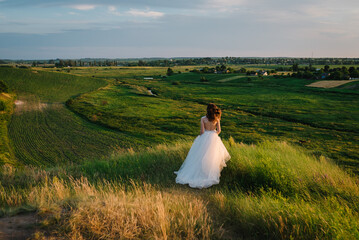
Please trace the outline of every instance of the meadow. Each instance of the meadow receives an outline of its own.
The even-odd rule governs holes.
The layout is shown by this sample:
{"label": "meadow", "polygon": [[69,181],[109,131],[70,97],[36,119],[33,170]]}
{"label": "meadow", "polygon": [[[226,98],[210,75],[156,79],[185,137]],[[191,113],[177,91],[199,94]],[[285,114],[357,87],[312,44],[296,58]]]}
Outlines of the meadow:
{"label": "meadow", "polygon": [[[309,80],[271,76],[262,78],[245,76],[240,74],[211,74],[183,73],[164,78],[157,75],[158,69],[152,75],[147,71],[139,72],[139,76],[126,76],[127,69],[123,70],[114,68],[111,75],[109,69],[105,70],[105,75],[114,81],[106,88],[82,95],[69,103],[70,108],[88,119],[109,127],[134,136],[140,132],[147,142],[160,143],[198,134],[198,119],[205,114],[205,105],[209,102],[215,102],[223,109],[225,116],[222,121],[223,129],[223,135],[226,139],[231,136],[238,141],[246,143],[255,143],[267,138],[286,141],[302,145],[316,154],[326,155],[334,159],[349,170],[356,172],[359,157],[358,153],[359,111],[356,107],[358,103],[358,91],[354,89],[345,89],[345,85],[338,88],[325,89],[305,87],[314,80]],[[153,76],[154,80],[144,80],[145,76]],[[136,147],[138,141],[134,140],[132,147]],[[208,82],[199,81],[204,76]],[[101,78],[104,74],[97,70]],[[151,95],[149,90],[156,95]],[[77,74],[76,70],[72,71]]]}
{"label": "meadow", "polygon": [[357,203],[359,199],[359,179],[349,175],[328,159],[323,156],[316,158],[299,148],[286,143],[265,141],[256,145],[240,144],[231,139],[224,142],[232,157],[227,167],[223,170],[220,184],[208,189],[198,190],[175,184],[173,171],[178,169],[189,149],[191,142],[182,141],[169,145],[161,145],[138,152],[132,151],[117,154],[106,160],[95,160],[76,165],[51,168],[45,170],[33,167],[15,168],[8,166],[3,167],[0,173],[0,201],[2,208],[2,214],[10,215],[22,212],[36,211],[36,215],[41,219],[40,224],[33,226],[36,230],[32,239],[62,238],[71,239],[218,239],[359,239],[359,211]]}
{"label": "meadow", "polygon": [[[1,95],[6,101],[7,110],[0,115],[4,119],[0,137],[7,142],[6,148],[1,145],[1,153],[6,153],[7,161],[2,160],[0,175],[0,216],[20,216],[26,213],[40,222],[31,225],[32,239],[204,239],[359,239],[359,180],[357,176],[359,156],[358,93],[357,88],[344,86],[328,89],[312,88],[304,86],[314,81],[277,76],[251,77],[240,74],[201,74],[187,72],[195,67],[173,67],[175,75],[164,77],[168,68],[156,67],[112,68],[36,68],[28,69],[0,68],[0,77],[12,90],[11,94]],[[205,114],[205,107],[208,102],[215,102],[223,109],[222,130],[221,136],[232,157],[222,174],[220,184],[208,189],[198,190],[175,184],[173,172],[180,167],[194,138],[199,134],[199,118]],[[12,104],[16,97],[16,107]],[[207,81],[200,81],[203,76]]]}

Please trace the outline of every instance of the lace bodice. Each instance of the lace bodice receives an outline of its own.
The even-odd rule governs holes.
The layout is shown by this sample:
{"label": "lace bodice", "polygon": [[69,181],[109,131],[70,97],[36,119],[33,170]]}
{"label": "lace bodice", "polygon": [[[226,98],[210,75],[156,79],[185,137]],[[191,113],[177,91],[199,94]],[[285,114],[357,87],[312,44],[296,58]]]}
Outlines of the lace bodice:
{"label": "lace bodice", "polygon": [[217,126],[217,121],[212,121],[214,122],[209,121],[207,117],[205,115],[204,117],[203,115],[202,120],[204,124],[204,127],[206,131],[211,131],[216,130]]}

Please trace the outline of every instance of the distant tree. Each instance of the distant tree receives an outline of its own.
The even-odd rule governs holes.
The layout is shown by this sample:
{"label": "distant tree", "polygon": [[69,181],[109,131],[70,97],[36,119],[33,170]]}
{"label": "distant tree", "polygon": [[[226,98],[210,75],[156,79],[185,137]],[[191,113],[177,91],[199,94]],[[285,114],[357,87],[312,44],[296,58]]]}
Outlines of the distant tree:
{"label": "distant tree", "polygon": [[189,72],[197,73],[201,73],[201,71],[197,69],[194,69]]}
{"label": "distant tree", "polygon": [[342,79],[341,78],[341,72],[337,70],[333,72],[332,72],[329,77],[329,79],[336,80]]}
{"label": "distant tree", "polygon": [[298,71],[299,70],[299,66],[298,63],[294,63],[292,67],[293,72],[294,71]]}
{"label": "distant tree", "polygon": [[170,68],[168,68],[167,71],[167,76],[170,76],[174,74],[174,71]]}
{"label": "distant tree", "polygon": [[352,73],[355,69],[355,67],[351,66],[353,67],[351,67],[348,69],[349,73]]}
{"label": "distant tree", "polygon": [[202,70],[203,73],[208,73],[209,72],[209,68],[208,67],[204,67]]}
{"label": "distant tree", "polygon": [[139,60],[138,62],[138,66],[146,66],[146,62],[142,60]]}
{"label": "distant tree", "polygon": [[246,73],[247,70],[246,69],[242,67],[239,71],[241,73]]}
{"label": "distant tree", "polygon": [[330,66],[326,65],[324,67],[324,72],[328,73],[330,68]]}
{"label": "distant tree", "polygon": [[307,70],[307,72],[306,70],[303,74],[303,78],[308,79],[312,79],[314,76],[312,72]]}
{"label": "distant tree", "polygon": [[355,69],[350,73],[350,77],[353,78],[359,78],[359,71]]}
{"label": "distant tree", "polygon": [[228,69],[229,73],[233,73],[234,71],[234,69],[230,67],[228,67],[227,71]]}

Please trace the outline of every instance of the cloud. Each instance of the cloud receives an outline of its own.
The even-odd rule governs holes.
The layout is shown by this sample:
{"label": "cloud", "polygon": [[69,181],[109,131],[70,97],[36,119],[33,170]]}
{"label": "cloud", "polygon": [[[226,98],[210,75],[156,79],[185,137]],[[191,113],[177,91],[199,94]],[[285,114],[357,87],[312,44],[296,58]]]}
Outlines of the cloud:
{"label": "cloud", "polygon": [[72,5],[68,6],[71,7],[71,8],[79,10],[84,11],[92,10],[96,8],[96,5],[84,4],[80,4],[78,5]]}
{"label": "cloud", "polygon": [[164,14],[163,12],[153,11],[147,10],[143,11],[135,9],[132,9],[126,12],[126,13],[133,16],[145,17],[158,18],[164,16]]}
{"label": "cloud", "polygon": [[[168,49],[173,49],[172,55],[202,55],[273,56],[293,56],[310,55],[313,50],[316,56],[326,56],[359,55],[359,49],[355,46],[359,40],[359,31],[357,27],[359,20],[359,0],[344,0],[340,2],[336,0],[302,0],[298,1],[278,0],[194,0],[169,1],[165,0],[55,0],[0,0],[0,46],[4,49],[4,44],[15,52],[27,42],[23,37],[34,35],[33,41],[29,41],[28,48],[45,46],[52,47],[53,52],[62,45],[64,53],[59,50],[55,55],[81,56],[81,52],[95,56],[97,51],[91,51],[92,47],[98,47],[98,55],[112,56],[111,47],[121,46],[117,54],[121,54],[122,49],[129,56],[150,56],[167,54]],[[72,48],[83,46],[88,47],[74,54]],[[107,51],[101,52],[101,47],[108,47]],[[146,47],[142,52],[136,49],[140,47]],[[4,38],[12,32],[12,37]],[[31,54],[37,54],[35,49]],[[146,35],[146,41],[142,40]],[[19,44],[13,46],[14,42]]]}
{"label": "cloud", "polygon": [[116,10],[118,9],[114,6],[109,6],[108,9],[111,14],[118,16],[122,16],[122,14],[118,11]]}

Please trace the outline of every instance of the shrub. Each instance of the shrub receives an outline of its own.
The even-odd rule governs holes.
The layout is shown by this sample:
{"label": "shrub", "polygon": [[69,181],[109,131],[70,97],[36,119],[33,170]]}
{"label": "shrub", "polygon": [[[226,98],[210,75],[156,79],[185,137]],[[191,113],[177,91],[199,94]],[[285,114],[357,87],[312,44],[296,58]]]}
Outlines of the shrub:
{"label": "shrub", "polygon": [[68,99],[65,104],[68,106],[72,105],[74,101],[72,98],[70,99]]}
{"label": "shrub", "polygon": [[172,85],[180,85],[180,82],[179,81],[176,81],[172,82]]}
{"label": "shrub", "polygon": [[174,74],[174,71],[170,68],[168,68],[167,71],[167,76],[170,76]]}
{"label": "shrub", "polygon": [[8,92],[8,87],[5,83],[0,80],[0,92]]}
{"label": "shrub", "polygon": [[208,82],[208,81],[203,75],[200,79],[201,82]]}
{"label": "shrub", "polygon": [[6,110],[5,109],[5,105],[3,101],[0,101],[0,111]]}

